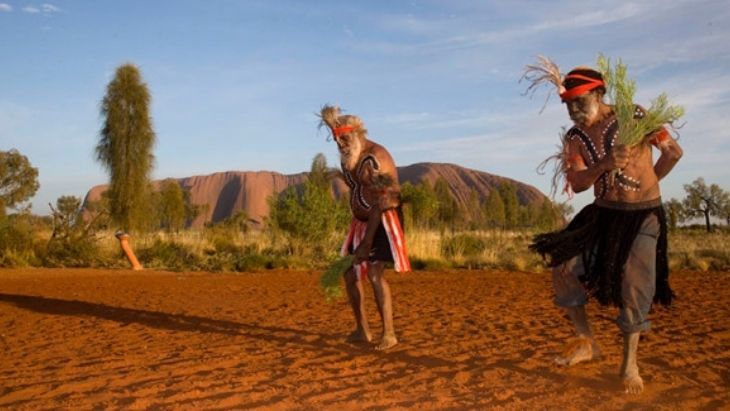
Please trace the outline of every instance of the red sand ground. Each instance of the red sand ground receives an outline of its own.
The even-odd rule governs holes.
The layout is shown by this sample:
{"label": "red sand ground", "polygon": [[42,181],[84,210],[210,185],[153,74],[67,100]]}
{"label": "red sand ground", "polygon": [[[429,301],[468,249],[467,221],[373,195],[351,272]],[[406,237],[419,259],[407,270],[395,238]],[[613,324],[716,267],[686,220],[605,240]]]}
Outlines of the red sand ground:
{"label": "red sand ground", "polygon": [[[317,287],[319,272],[270,272],[239,275],[126,271],[29,269],[0,271],[0,408],[26,409],[156,408],[175,409],[384,409],[441,408],[572,409],[730,409],[730,313],[728,309],[730,273],[673,273],[672,281],[679,297],[671,310],[658,309],[652,315],[654,330],[641,338],[639,363],[647,388],[641,396],[624,395],[618,375],[621,337],[613,323],[614,309],[589,308],[605,357],[567,369],[551,363],[571,331],[567,321],[552,304],[548,275],[492,271],[389,274],[395,298],[395,321],[401,344],[385,353],[343,342],[353,322],[346,301],[326,304]],[[370,298],[371,324],[379,332],[377,313]]]}

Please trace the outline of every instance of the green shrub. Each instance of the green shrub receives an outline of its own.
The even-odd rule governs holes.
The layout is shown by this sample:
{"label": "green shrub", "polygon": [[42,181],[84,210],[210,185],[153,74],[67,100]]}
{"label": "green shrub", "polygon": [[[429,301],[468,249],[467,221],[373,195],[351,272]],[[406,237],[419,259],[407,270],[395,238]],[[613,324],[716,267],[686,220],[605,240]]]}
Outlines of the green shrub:
{"label": "green shrub", "polygon": [[441,253],[445,258],[464,257],[476,257],[482,254],[489,244],[487,239],[468,234],[460,234],[449,237],[442,238],[441,243]]}
{"label": "green shrub", "polygon": [[151,246],[141,249],[138,254],[140,262],[146,267],[151,268],[155,268],[166,269],[174,271],[193,270],[199,270],[203,265],[202,258],[197,255],[190,246],[172,241],[164,241],[157,239]]}
{"label": "green shrub", "polygon": [[100,253],[100,249],[95,239],[90,237],[78,237],[80,238],[51,239],[48,244],[46,251],[43,257],[43,265],[49,267],[86,267],[99,265],[101,260]]}
{"label": "green shrub", "polygon": [[37,256],[40,242],[38,234],[40,229],[39,222],[36,218],[28,214],[18,214],[5,217],[0,217],[0,267],[18,267],[35,266],[40,265],[41,261]]}
{"label": "green shrub", "polygon": [[242,272],[258,271],[266,269],[270,269],[274,268],[272,258],[258,254],[244,254],[236,257],[234,264],[235,271]]}

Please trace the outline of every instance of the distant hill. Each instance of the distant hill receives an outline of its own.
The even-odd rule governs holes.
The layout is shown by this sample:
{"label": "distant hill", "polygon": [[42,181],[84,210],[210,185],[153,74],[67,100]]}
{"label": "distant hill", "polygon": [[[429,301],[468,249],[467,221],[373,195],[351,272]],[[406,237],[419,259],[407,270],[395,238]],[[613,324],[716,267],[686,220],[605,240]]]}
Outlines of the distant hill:
{"label": "distant hill", "polygon": [[[285,175],[277,172],[263,171],[227,171],[208,175],[187,177],[177,179],[183,188],[190,191],[192,203],[200,205],[207,204],[207,209],[192,222],[192,228],[202,227],[206,223],[211,221],[215,222],[225,219],[243,208],[252,221],[261,225],[269,212],[268,199],[271,195],[280,193],[290,186],[299,185],[306,181],[308,173]],[[418,163],[398,168],[400,183],[409,182],[416,184],[427,180],[432,184],[441,177],[446,181],[453,197],[460,206],[465,206],[471,190],[475,190],[481,199],[485,198],[505,180],[517,186],[517,196],[521,205],[540,204],[547,197],[533,186],[515,180],[452,164],[436,163]],[[106,189],[106,184],[91,188],[85,198],[84,203],[98,200]],[[338,196],[345,194],[348,189],[341,178],[334,178],[333,183],[333,192]]]}

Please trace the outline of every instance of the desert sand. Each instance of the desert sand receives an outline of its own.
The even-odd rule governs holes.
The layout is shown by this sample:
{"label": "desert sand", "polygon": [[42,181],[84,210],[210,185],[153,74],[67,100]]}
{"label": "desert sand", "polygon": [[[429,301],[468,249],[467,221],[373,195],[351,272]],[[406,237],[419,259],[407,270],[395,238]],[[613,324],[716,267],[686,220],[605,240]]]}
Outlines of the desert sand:
{"label": "desert sand", "polygon": [[[621,337],[613,321],[616,310],[591,303],[589,310],[604,357],[566,369],[552,362],[572,333],[567,320],[553,304],[548,274],[492,271],[421,272],[405,274],[388,273],[394,295],[395,321],[401,344],[385,353],[374,351],[370,345],[343,342],[352,327],[351,310],[344,299],[328,305],[317,287],[319,272],[275,272],[224,274],[78,269],[0,269],[0,409],[436,409],[730,409],[730,272],[674,272],[671,279],[678,297],[672,309],[656,308],[652,314],[653,330],[641,338],[639,364],[647,389],[639,396],[625,395],[617,374],[621,357]],[[372,298],[368,300],[372,328],[379,334],[379,321]]]}

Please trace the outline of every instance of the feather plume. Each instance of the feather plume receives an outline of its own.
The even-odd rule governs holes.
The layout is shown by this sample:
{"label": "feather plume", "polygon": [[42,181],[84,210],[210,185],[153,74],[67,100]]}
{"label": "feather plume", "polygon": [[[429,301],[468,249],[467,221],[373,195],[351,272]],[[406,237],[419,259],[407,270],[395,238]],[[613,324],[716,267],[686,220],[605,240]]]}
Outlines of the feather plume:
{"label": "feather plume", "polygon": [[566,175],[568,167],[567,148],[567,130],[564,126],[559,134],[560,138],[560,142],[555,153],[544,160],[539,164],[536,170],[538,174],[542,175],[546,174],[545,170],[550,163],[553,163],[550,197],[554,199],[560,186],[565,184],[567,180]]}
{"label": "feather plume", "polygon": [[[536,64],[529,64],[525,66],[520,82],[524,80],[531,82],[524,94],[532,97],[538,88],[545,84],[552,84],[556,89],[558,96],[566,90],[562,83],[563,78],[558,65],[548,58],[542,55],[538,55]],[[554,91],[550,90],[540,111],[541,113],[546,106],[549,99]]]}
{"label": "feather plume", "polygon": [[321,109],[319,118],[321,118],[320,127],[325,126],[329,127],[331,131],[340,125],[339,119],[341,114],[340,108],[336,106],[324,105]]}

